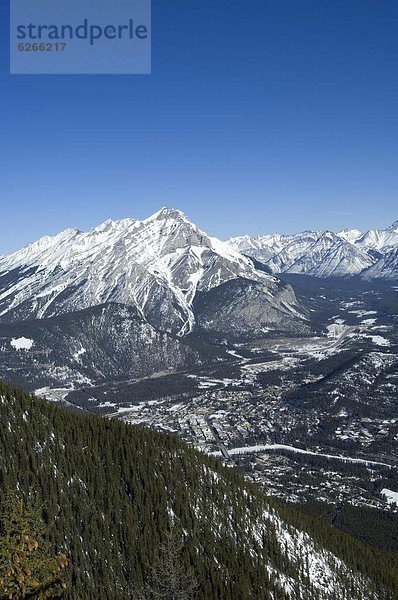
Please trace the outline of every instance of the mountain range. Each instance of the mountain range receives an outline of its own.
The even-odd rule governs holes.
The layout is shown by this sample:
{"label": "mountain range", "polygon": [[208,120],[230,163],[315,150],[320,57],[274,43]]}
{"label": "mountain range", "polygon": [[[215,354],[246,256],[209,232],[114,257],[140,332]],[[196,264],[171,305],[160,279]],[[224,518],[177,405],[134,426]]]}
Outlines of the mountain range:
{"label": "mountain range", "polygon": [[189,221],[181,211],[164,208],[145,220],[108,221],[86,232],[68,229],[53,237],[45,237],[8,256],[0,257],[0,334],[1,376],[33,389],[49,385],[79,385],[108,380],[147,376],[157,372],[190,367],[226,356],[220,344],[228,340],[260,336],[269,331],[301,334],[309,331],[308,312],[297,300],[292,287],[282,281],[254,259],[243,255],[229,244],[209,236]]}
{"label": "mountain range", "polygon": [[374,229],[364,232],[354,229],[344,229],[336,233],[329,231],[307,231],[292,235],[276,234],[260,235],[252,237],[246,235],[229,239],[230,245],[237,250],[260,261],[266,265],[275,273],[297,273],[320,277],[359,276],[364,279],[398,279],[398,220],[390,226],[384,230]]}
{"label": "mountain range", "polygon": [[0,376],[31,389],[47,387],[79,387],[149,376],[225,360],[233,349],[231,345],[271,336],[309,336],[314,334],[314,319],[308,306],[297,298],[292,286],[277,274],[299,273],[318,277],[359,276],[364,279],[396,277],[398,260],[398,222],[385,230],[372,230],[364,233],[354,230],[309,232],[293,235],[272,234],[251,238],[246,236],[222,241],[203,232],[178,209],[163,208],[147,219],[108,221],[86,232],[71,228],[51,237],[46,236],[7,256],[0,257]]}
{"label": "mountain range", "polygon": [[[135,308],[140,316],[152,325],[179,336],[192,332],[196,325],[194,300],[237,279],[244,283],[245,298],[235,297],[235,305],[226,317],[232,328],[234,317],[242,302],[261,297],[266,310],[258,319],[278,325],[283,321],[284,330],[301,317],[293,290],[226,243],[207,235],[187,220],[181,211],[164,208],[144,221],[131,220],[109,221],[85,233],[75,229],[68,229],[53,237],[45,237],[15,253],[0,259],[0,321],[18,321],[36,318],[46,318],[107,303],[117,303]],[[211,313],[201,314],[200,326],[206,328],[211,320]],[[248,316],[247,326],[253,326]]]}

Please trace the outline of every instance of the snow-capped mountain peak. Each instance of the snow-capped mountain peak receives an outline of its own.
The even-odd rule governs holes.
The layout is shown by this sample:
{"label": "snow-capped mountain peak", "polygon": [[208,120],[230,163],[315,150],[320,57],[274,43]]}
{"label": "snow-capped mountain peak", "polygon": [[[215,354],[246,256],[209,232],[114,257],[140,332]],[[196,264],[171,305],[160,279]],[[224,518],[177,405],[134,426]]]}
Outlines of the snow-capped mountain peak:
{"label": "snow-capped mountain peak", "polygon": [[254,251],[247,242],[243,245],[237,237],[230,241],[235,248],[265,263],[273,272],[280,273],[284,272],[308,274],[320,277],[345,275],[350,272],[358,273],[373,263],[368,256],[341,237],[329,231],[307,231],[293,235],[263,236],[255,238],[256,246]]}
{"label": "snow-capped mountain peak", "polygon": [[[285,272],[307,274],[319,277],[356,275],[368,273],[366,276],[398,278],[393,252],[398,246],[398,220],[385,230],[373,229],[364,233],[357,229],[344,229],[335,234],[330,231],[306,231],[292,235],[273,234],[269,235],[260,235],[253,237],[246,236],[231,238],[228,242],[236,249],[265,263],[273,272],[280,273]],[[379,263],[377,262],[389,253],[389,259]]]}
{"label": "snow-capped mountain peak", "polygon": [[169,219],[180,220],[188,222],[188,220],[184,213],[181,210],[164,206],[163,207],[150,216],[143,221],[147,222],[155,220],[162,220]]}
{"label": "snow-capped mountain peak", "polygon": [[11,255],[0,258],[0,319],[42,318],[113,302],[135,307],[144,318],[166,330],[183,335],[191,331],[195,324],[193,303],[198,294],[207,292],[231,280],[240,279],[262,285],[268,302],[284,314],[296,318],[299,312],[293,292],[285,287],[283,308],[276,299],[282,291],[278,279],[256,267],[253,261],[225,242],[209,236],[190,221],[180,210],[164,208],[144,220],[123,219],[118,221],[108,220],[86,232],[71,228],[55,236],[44,238]]}
{"label": "snow-capped mountain peak", "polygon": [[337,236],[342,238],[351,243],[355,243],[363,234],[360,230],[356,229],[350,229],[346,228],[336,233]]}

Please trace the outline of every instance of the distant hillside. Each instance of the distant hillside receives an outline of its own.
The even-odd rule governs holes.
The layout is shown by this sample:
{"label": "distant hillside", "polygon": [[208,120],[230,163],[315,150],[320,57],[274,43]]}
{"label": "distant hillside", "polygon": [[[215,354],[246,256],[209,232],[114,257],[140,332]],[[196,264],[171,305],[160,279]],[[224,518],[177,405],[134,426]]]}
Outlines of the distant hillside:
{"label": "distant hillside", "polygon": [[133,600],[146,583],[166,533],[172,526],[184,540],[181,563],[192,568],[198,584],[195,600],[277,600],[393,600],[398,595],[398,562],[394,555],[382,554],[312,518],[275,505],[233,471],[188,447],[174,438],[99,417],[72,413],[32,397],[19,390],[0,383],[0,478],[3,495],[6,489],[34,491],[43,504],[43,517],[48,524],[50,541],[54,552],[65,552],[71,560],[71,583],[65,598],[72,600]]}

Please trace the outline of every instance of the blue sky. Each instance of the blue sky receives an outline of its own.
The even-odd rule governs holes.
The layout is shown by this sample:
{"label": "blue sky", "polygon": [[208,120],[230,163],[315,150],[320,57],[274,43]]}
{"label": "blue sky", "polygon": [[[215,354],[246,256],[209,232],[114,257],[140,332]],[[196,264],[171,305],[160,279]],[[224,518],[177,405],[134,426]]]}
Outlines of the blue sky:
{"label": "blue sky", "polygon": [[306,228],[385,227],[398,218],[398,35],[398,3],[394,0],[334,0],[328,3],[317,0],[175,0],[171,2],[153,1],[153,73],[149,76],[8,76],[8,12],[1,2],[0,105],[0,192],[2,231],[0,254],[16,249],[27,242],[73,225],[85,230],[108,218],[145,217],[164,205],[180,208],[205,231],[223,238],[230,235],[263,233],[276,230],[292,232]]}

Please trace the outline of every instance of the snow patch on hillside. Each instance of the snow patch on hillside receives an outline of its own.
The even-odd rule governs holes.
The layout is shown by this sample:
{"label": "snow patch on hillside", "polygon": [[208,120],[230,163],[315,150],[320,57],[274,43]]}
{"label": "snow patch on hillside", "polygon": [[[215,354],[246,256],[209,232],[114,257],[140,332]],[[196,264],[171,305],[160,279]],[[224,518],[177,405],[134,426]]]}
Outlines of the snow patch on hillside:
{"label": "snow patch on hillside", "polygon": [[383,337],[379,335],[368,335],[364,337],[366,337],[372,340],[373,343],[379,346],[383,346],[386,347],[390,346],[390,341]]}
{"label": "snow patch on hillside", "polygon": [[14,347],[16,351],[23,350],[29,350],[33,347],[34,343],[33,339],[22,337],[18,338],[13,338],[10,343],[12,347]]}
{"label": "snow patch on hillside", "polygon": [[396,504],[398,507],[398,492],[395,492],[386,488],[385,488],[381,490],[381,495],[385,496],[388,504]]}
{"label": "snow patch on hillside", "polygon": [[327,326],[327,332],[328,330],[327,336],[330,338],[338,338],[342,336],[344,332],[348,329],[348,327],[342,324],[336,322]]}

